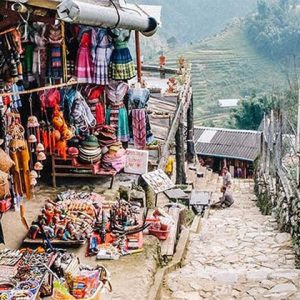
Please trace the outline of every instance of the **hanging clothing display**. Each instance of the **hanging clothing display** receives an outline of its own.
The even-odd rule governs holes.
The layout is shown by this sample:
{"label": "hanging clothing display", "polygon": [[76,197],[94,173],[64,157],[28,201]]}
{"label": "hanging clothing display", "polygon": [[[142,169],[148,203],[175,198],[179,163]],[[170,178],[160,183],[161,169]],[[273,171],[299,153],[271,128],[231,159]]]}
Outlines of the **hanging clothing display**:
{"label": "hanging clothing display", "polygon": [[92,30],[90,27],[82,26],[80,28],[79,39],[80,43],[78,51],[77,58],[75,73],[77,80],[78,83],[93,83],[93,68],[91,52],[91,38]]}
{"label": "hanging clothing display", "polygon": [[49,32],[48,41],[50,45],[49,62],[49,66],[48,75],[49,77],[54,79],[58,79],[62,78],[62,51],[61,47],[63,38],[61,30],[61,26],[62,25],[59,24],[55,25],[51,25],[50,31]]}
{"label": "hanging clothing display", "polygon": [[[130,91],[130,123],[128,114],[127,97],[129,86],[127,81],[135,76],[135,66],[128,46],[130,30],[104,28],[63,23],[57,20],[54,11],[31,9],[25,5],[22,9],[28,9],[28,14],[20,13],[20,20],[14,20],[18,25],[17,29],[1,26],[6,30],[0,33],[0,115],[0,156],[9,166],[6,171],[7,177],[3,189],[4,193],[0,195],[0,204],[5,202],[9,197],[16,209],[22,197],[32,199],[34,188],[41,175],[53,173],[53,186],[57,177],[72,176],[84,177],[83,174],[113,177],[124,168],[128,152],[124,148],[131,136],[137,149],[142,149],[153,138],[146,109],[149,98],[149,90]],[[1,242],[1,222],[0,224],[0,244]],[[13,10],[17,17],[19,13]],[[11,13],[9,5],[7,10]]]}
{"label": "hanging clothing display", "polygon": [[83,132],[87,132],[88,131],[90,127],[94,127],[96,126],[96,122],[95,118],[92,113],[83,96],[78,92],[76,92],[75,98],[72,107],[71,111],[71,115],[74,121],[76,126],[79,130]]}
{"label": "hanging clothing display", "polygon": [[135,109],[131,111],[132,115],[132,132],[134,144],[137,149],[144,149],[146,145],[146,124],[145,113],[144,109]]}
{"label": "hanging clothing display", "polygon": [[154,141],[154,137],[152,133],[151,128],[149,117],[146,110],[150,96],[150,90],[143,88],[133,88],[128,90],[128,100],[130,111],[129,115],[130,133],[130,137],[133,141],[136,147],[140,149],[145,148],[146,144],[150,144]]}
{"label": "hanging clothing display", "polygon": [[79,26],[75,26],[68,23],[66,23],[65,26],[65,31],[66,33],[65,38],[67,49],[67,71],[69,78],[75,75],[75,68],[77,57],[77,52],[79,48],[79,42],[77,38],[77,34],[79,31]]}
{"label": "hanging clothing display", "polygon": [[114,49],[112,53],[110,63],[109,70],[109,74],[112,79],[117,80],[128,80],[136,76],[134,63],[128,47],[128,42],[130,38],[130,30],[115,29],[112,30],[113,42]]}
{"label": "hanging clothing display", "polygon": [[30,171],[29,166],[30,156],[27,144],[25,140],[20,140],[14,139],[10,141],[9,148],[9,152],[10,156],[14,163],[12,170],[14,186],[15,193],[20,196],[23,196],[25,193],[28,200],[32,198],[30,182]]}
{"label": "hanging clothing display", "polygon": [[127,83],[115,81],[111,81],[109,85],[106,88],[106,93],[108,101],[108,107],[106,111],[106,124],[113,126],[117,132],[117,137],[119,141],[124,142],[128,142],[129,138],[129,133],[128,116],[126,108],[124,104],[123,100],[129,88]]}
{"label": "hanging clothing display", "polygon": [[36,23],[33,25],[35,29],[36,30],[34,34],[33,41],[35,44],[35,46],[33,54],[33,60],[32,73],[38,75],[39,77],[40,84],[45,84],[46,69],[47,61],[46,45],[47,41],[45,35],[46,29],[46,25],[42,23]]}
{"label": "hanging clothing display", "polygon": [[103,125],[105,122],[105,109],[104,102],[102,98],[105,89],[104,86],[95,86],[90,88],[88,86],[87,89],[86,94],[87,102],[96,120],[96,124],[99,125]]}
{"label": "hanging clothing display", "polygon": [[22,73],[22,67],[20,57],[21,52],[20,51],[20,44],[19,46],[20,41],[16,39],[17,35],[15,35],[11,32],[0,36],[0,78],[6,82],[12,81],[16,82],[21,79]]}
{"label": "hanging clothing display", "polygon": [[99,85],[108,85],[109,81],[109,65],[110,59],[112,52],[112,42],[107,29],[93,28],[92,31],[92,55],[94,67],[93,83]]}

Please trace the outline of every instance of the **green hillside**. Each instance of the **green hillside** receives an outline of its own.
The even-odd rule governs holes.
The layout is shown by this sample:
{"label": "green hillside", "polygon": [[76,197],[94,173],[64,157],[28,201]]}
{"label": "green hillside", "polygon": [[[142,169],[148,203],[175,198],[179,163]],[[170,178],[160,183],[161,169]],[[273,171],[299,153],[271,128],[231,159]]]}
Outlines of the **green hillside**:
{"label": "green hillside", "polygon": [[217,104],[218,99],[231,98],[239,98],[251,95],[253,91],[258,92],[270,92],[286,85],[285,75],[280,69],[279,65],[258,54],[247,38],[244,29],[243,23],[237,21],[218,35],[214,37],[195,44],[184,49],[180,49],[168,53],[167,56],[169,66],[174,65],[177,58],[184,53],[186,60],[192,62],[193,68],[193,84],[195,108],[195,120],[198,125],[205,125],[226,126],[228,121],[229,111],[219,108]]}
{"label": "green hillside", "polygon": [[160,30],[161,37],[165,39],[175,37],[179,44],[181,43],[199,41],[221,31],[234,17],[243,17],[255,9],[257,0],[177,0],[135,0],[136,3],[141,4],[162,5],[162,26]]}

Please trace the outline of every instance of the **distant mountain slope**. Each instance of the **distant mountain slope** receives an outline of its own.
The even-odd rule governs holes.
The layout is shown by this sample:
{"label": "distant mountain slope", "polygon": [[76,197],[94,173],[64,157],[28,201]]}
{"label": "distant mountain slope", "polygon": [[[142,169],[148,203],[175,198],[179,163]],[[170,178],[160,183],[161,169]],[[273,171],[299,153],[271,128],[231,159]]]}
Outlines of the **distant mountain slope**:
{"label": "distant mountain slope", "polygon": [[167,39],[173,36],[180,42],[185,42],[198,41],[221,31],[232,18],[245,16],[255,8],[257,0],[136,0],[135,2],[139,4],[145,4],[162,5],[162,23],[161,34]]}
{"label": "distant mountain slope", "polygon": [[218,99],[231,98],[238,98],[250,95],[253,91],[260,92],[269,92],[275,89],[286,85],[286,80],[285,76],[277,64],[258,54],[249,41],[246,36],[243,23],[237,22],[215,37],[214,37],[188,47],[171,52],[167,54],[167,65],[174,65],[177,58],[183,54],[185,58],[193,63],[193,84],[195,107],[195,118],[198,125],[202,124],[207,125],[226,126],[230,111],[219,108],[217,104]]}

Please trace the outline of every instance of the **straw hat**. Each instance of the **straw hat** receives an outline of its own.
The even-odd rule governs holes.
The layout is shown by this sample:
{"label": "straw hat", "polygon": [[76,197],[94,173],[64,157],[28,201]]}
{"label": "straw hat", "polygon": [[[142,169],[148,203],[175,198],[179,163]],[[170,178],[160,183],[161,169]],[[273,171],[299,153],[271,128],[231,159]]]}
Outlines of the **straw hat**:
{"label": "straw hat", "polygon": [[99,148],[99,143],[97,137],[93,135],[91,135],[87,137],[85,141],[82,142],[82,146],[85,148],[90,149],[95,149]]}
{"label": "straw hat", "polygon": [[33,169],[30,173],[30,178],[36,178],[34,179],[38,178],[38,175],[36,171],[34,170]]}
{"label": "straw hat", "polygon": [[40,162],[36,162],[34,166],[34,170],[39,171],[43,170],[43,166]]}
{"label": "straw hat", "polygon": [[44,152],[39,152],[37,155],[37,160],[42,161],[46,160],[46,156]]}
{"label": "straw hat", "polygon": [[28,143],[36,143],[37,141],[37,139],[35,135],[31,134],[28,138]]}
{"label": "straw hat", "polygon": [[36,147],[36,151],[39,152],[43,152],[45,149],[43,144],[42,143],[38,143]]}

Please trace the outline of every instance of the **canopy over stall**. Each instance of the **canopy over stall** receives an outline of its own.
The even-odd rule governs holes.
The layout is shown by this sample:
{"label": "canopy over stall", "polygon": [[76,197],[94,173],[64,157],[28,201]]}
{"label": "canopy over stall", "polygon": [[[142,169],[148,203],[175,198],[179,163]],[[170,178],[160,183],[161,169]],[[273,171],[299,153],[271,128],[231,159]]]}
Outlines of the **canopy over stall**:
{"label": "canopy over stall", "polygon": [[91,1],[65,0],[61,1],[57,0],[23,0],[19,1],[13,0],[8,0],[11,2],[21,3],[44,8],[55,10],[57,9],[58,17],[63,21],[78,24],[80,24],[101,27],[114,27],[143,32],[144,35],[149,36],[153,35],[157,30],[160,21],[157,19],[160,14],[160,7],[156,7],[155,12],[155,16],[152,16],[153,9],[148,5],[144,7],[139,5],[127,4],[123,1],[110,0],[100,1]]}
{"label": "canopy over stall", "polygon": [[143,34],[151,36],[156,32],[158,24],[154,18],[141,14],[136,10],[135,11],[118,8],[116,5],[109,7],[101,6],[101,8],[96,4],[86,3],[73,0],[64,0],[57,8],[58,15],[60,19],[66,22],[77,23],[94,26],[107,27],[120,27],[124,29],[141,31]]}

